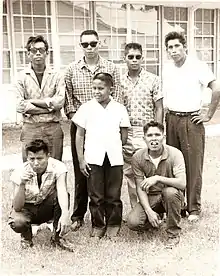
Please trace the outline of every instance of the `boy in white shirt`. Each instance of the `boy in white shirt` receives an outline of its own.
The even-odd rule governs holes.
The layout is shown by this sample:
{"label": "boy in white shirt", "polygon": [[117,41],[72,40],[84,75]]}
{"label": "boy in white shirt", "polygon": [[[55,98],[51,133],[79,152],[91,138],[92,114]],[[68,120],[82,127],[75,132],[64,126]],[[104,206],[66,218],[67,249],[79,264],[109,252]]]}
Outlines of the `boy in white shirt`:
{"label": "boy in white shirt", "polygon": [[113,83],[112,76],[107,73],[99,73],[94,76],[92,87],[95,98],[81,105],[72,119],[77,126],[76,141],[76,148],[81,171],[88,179],[88,192],[90,199],[90,208],[92,224],[92,230],[91,237],[96,237],[100,238],[104,236],[113,237],[117,235],[120,228],[122,217],[122,203],[120,199],[123,174],[123,163],[122,146],[127,142],[127,131],[130,124],[128,114],[125,107],[111,98]]}

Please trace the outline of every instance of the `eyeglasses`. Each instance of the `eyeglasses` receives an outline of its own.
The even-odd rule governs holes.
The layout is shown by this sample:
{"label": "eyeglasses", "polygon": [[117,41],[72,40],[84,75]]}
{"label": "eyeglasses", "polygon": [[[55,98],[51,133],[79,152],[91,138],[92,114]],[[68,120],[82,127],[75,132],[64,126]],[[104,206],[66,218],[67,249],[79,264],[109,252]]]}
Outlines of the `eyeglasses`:
{"label": "eyeglasses", "polygon": [[134,60],[132,59],[136,58],[136,60],[140,60],[142,57],[142,55],[129,55],[127,56],[129,60]]}
{"label": "eyeglasses", "polygon": [[81,44],[83,48],[88,48],[89,44],[92,48],[95,48],[97,46],[98,42],[99,41],[92,41],[90,42],[82,42]]}
{"label": "eyeglasses", "polygon": [[45,48],[30,48],[30,52],[33,54],[37,54],[38,50],[41,54],[43,54],[47,51],[46,50]]}

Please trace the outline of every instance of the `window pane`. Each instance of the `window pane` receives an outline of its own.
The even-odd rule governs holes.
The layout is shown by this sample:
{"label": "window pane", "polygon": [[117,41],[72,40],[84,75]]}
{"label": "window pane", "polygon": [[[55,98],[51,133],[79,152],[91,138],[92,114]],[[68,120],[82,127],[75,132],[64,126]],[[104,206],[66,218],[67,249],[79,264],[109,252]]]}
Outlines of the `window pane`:
{"label": "window pane", "polygon": [[57,5],[58,14],[61,15],[73,16],[73,8],[72,4],[68,1],[59,1],[58,0]]}
{"label": "window pane", "polygon": [[3,1],[3,13],[6,14],[7,14],[7,10],[6,1]]}
{"label": "window pane", "polygon": [[10,70],[8,69],[3,69],[3,84],[7,84],[11,83],[10,76]]}
{"label": "window pane", "polygon": [[8,42],[8,37],[9,39],[8,34],[9,33],[5,33],[4,35],[3,33],[3,48],[8,48],[9,47]]}
{"label": "window pane", "polygon": [[69,32],[73,32],[73,27],[72,20],[74,19],[70,18],[58,18],[58,31],[61,32],[67,33]]}
{"label": "window pane", "polygon": [[214,33],[214,24],[212,23],[204,23],[203,27],[204,29],[203,30],[203,34],[206,35],[213,35]]}
{"label": "window pane", "polygon": [[10,52],[8,51],[3,51],[3,68],[10,68],[11,67],[10,56]]}
{"label": "window pane", "polygon": [[20,14],[21,13],[20,6],[20,1],[16,0],[18,1],[13,1],[13,13],[16,14]]}
{"label": "window pane", "polygon": [[33,14],[38,15],[44,15],[46,14],[45,7],[45,1],[33,1]]}
{"label": "window pane", "polygon": [[170,20],[174,20],[175,19],[174,14],[174,9],[171,7],[164,7],[164,15],[165,19]]}
{"label": "window pane", "polygon": [[29,32],[33,30],[32,22],[32,18],[30,17],[23,17],[22,19],[23,23],[23,27],[25,32],[28,31],[29,31]]}
{"label": "window pane", "polygon": [[32,8],[31,1],[21,0],[22,4],[22,13],[27,15],[31,15],[32,13]]}
{"label": "window pane", "polygon": [[15,31],[21,31],[21,17],[16,17],[18,16],[14,17],[14,27]]}
{"label": "window pane", "polygon": [[44,31],[46,30],[46,19],[42,17],[43,18],[35,18],[37,17],[33,18],[34,27],[34,31],[35,33],[39,33],[39,34]]}

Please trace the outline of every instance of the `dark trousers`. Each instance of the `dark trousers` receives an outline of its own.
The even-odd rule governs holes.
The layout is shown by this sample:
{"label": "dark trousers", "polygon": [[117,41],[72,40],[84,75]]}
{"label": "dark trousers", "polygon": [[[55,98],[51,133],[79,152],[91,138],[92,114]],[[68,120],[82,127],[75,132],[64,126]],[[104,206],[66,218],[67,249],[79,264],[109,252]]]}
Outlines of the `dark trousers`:
{"label": "dark trousers", "polygon": [[187,211],[191,214],[199,214],[201,210],[201,200],[202,178],[203,164],[204,158],[205,136],[205,132],[203,124],[197,125],[191,122],[191,116],[182,117],[168,113],[166,116],[166,140],[167,144],[175,147],[179,149],[183,154],[185,160],[187,181],[186,191],[187,201]]}
{"label": "dark trousers", "polygon": [[81,220],[83,220],[85,214],[87,210],[88,201],[87,182],[87,178],[82,174],[80,170],[79,163],[76,150],[76,146],[75,142],[77,126],[73,123],[71,123],[70,131],[71,141],[71,147],[73,164],[75,175],[75,187],[74,202],[74,206],[73,213],[71,217],[72,221]]}
{"label": "dark trousers", "polygon": [[107,155],[106,155],[102,166],[94,165],[90,164],[91,169],[90,174],[88,180],[88,191],[90,199],[89,205],[90,209],[92,222],[92,226],[96,228],[105,228],[105,226],[120,226],[122,218],[122,202],[120,198],[121,196],[121,190],[123,175],[123,166],[111,166]]}
{"label": "dark trousers", "polygon": [[26,162],[27,160],[25,149],[26,144],[31,141],[37,139],[42,139],[46,142],[48,143],[50,156],[61,161],[62,160],[63,148],[63,138],[64,136],[63,131],[59,122],[49,122],[47,123],[24,123],[22,128],[21,137],[20,137],[22,144],[22,154],[23,162]]}
{"label": "dark trousers", "polygon": [[[161,194],[153,195],[148,195],[149,203],[151,207],[157,214],[163,214],[165,211],[167,215],[166,224],[166,229],[168,236],[173,237],[179,235],[181,230],[180,226],[181,214],[181,209],[184,203],[184,197],[182,191],[172,187],[167,187],[163,189]],[[128,216],[127,224],[130,229],[135,231],[148,229],[153,226],[151,226],[146,213],[141,204],[137,203],[131,211]]]}
{"label": "dark trousers", "polygon": [[40,224],[53,220],[54,233],[56,231],[58,224],[59,219],[61,215],[61,210],[58,201],[56,192],[54,192],[40,204],[36,205],[30,203],[26,203],[20,212],[16,212],[13,208],[9,217],[9,224],[14,231],[18,233],[21,233],[21,235],[24,239],[31,240],[32,238],[32,234],[31,225],[34,224]]}

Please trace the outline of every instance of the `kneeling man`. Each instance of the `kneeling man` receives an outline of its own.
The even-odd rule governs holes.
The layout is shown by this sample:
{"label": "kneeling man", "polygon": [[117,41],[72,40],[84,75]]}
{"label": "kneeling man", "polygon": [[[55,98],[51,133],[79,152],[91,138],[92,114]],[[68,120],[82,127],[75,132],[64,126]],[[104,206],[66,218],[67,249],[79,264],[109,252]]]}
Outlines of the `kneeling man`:
{"label": "kneeling man", "polygon": [[183,192],[186,186],[186,179],[184,158],[181,152],[175,148],[167,145],[163,145],[164,135],[164,126],[160,123],[151,121],[144,126],[144,137],[146,144],[146,148],[137,151],[132,158],[132,164],[136,185],[139,202],[130,213],[128,217],[128,227],[133,230],[143,230],[149,228],[149,224],[155,228],[159,227],[163,213],[166,212],[166,222],[167,242],[166,246],[170,248],[179,243],[181,212],[181,208],[184,203],[184,199]]}
{"label": "kneeling man", "polygon": [[32,237],[32,224],[41,224],[53,220],[53,225],[54,229],[52,239],[53,244],[60,246],[65,249],[65,242],[59,238],[67,231],[70,219],[69,220],[67,185],[66,186],[67,170],[65,164],[60,161],[53,158],[49,157],[49,152],[48,145],[43,140],[37,139],[26,145],[27,162],[23,163],[22,169],[18,169],[13,172],[11,179],[14,185],[14,196],[12,204],[13,206],[9,220],[9,224],[14,231],[21,234],[21,244],[22,248],[25,248],[33,246]]}

